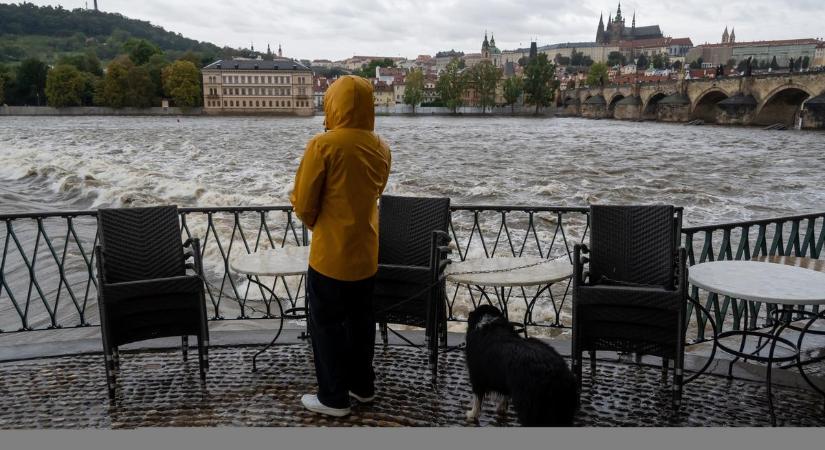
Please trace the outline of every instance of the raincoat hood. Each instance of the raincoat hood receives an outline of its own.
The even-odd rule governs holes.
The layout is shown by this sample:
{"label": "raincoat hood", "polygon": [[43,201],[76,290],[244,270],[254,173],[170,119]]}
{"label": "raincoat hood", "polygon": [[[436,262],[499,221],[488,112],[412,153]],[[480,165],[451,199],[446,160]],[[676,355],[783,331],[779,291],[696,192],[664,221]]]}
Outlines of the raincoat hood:
{"label": "raincoat hood", "polygon": [[331,84],[327,90],[324,99],[325,121],[327,130],[333,130],[345,128],[373,131],[375,118],[373,88],[370,82],[362,77],[348,75],[340,78]]}

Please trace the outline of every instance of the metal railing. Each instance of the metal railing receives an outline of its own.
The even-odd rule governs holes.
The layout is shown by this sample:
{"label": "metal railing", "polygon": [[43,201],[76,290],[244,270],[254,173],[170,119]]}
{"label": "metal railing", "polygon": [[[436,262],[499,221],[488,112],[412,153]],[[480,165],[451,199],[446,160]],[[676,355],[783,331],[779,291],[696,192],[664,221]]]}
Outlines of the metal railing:
{"label": "metal railing", "polygon": [[[62,211],[0,215],[0,333],[89,326],[98,324],[93,249],[97,242],[96,211]],[[230,270],[229,263],[234,255],[290,245],[308,245],[309,234],[287,205],[271,207],[180,208],[182,237],[200,237],[206,272],[208,311],[211,320],[273,318],[273,301],[289,302],[294,307],[303,297],[304,277],[284,277],[257,280],[271,287],[277,298]],[[453,239],[454,259],[506,256],[571,257],[573,244],[586,240],[589,224],[587,207],[454,205],[449,232]],[[791,255],[818,258],[825,243],[825,213],[686,228],[682,231],[690,265],[720,259],[746,259],[763,255]],[[569,325],[569,282],[560,282],[548,288],[510,288],[503,290],[448,283],[448,319],[454,323],[461,322],[470,310],[482,302],[494,299],[507,306],[511,318],[551,334]],[[723,329],[754,329],[769,323],[767,313],[776,306],[722,297],[693,288],[692,295],[702,301]],[[708,318],[688,305],[690,338],[699,341],[708,339]],[[532,304],[531,299],[540,295],[539,301]]]}
{"label": "metal railing", "polygon": [[[825,212],[757,220],[683,228],[684,244],[688,253],[688,264],[692,265],[709,261],[732,260],[746,260],[762,256],[792,256],[819,259],[825,242]],[[712,293],[701,292],[695,286],[691,288],[691,295],[702,302],[712,314],[721,331],[725,329],[756,329],[772,324],[768,313],[777,307],[773,304],[740,300]],[[696,333],[695,340],[705,340],[709,331],[707,319],[688,304],[688,319],[694,321],[692,328]],[[798,307],[816,312],[819,306]]]}

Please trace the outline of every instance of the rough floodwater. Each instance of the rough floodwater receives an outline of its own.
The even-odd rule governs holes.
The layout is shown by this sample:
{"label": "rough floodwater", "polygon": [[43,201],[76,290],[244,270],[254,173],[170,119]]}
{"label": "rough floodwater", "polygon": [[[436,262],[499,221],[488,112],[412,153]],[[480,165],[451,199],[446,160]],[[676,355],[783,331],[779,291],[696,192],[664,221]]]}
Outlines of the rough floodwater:
{"label": "rough floodwater", "polygon": [[[825,133],[584,120],[536,118],[379,117],[375,127],[393,150],[393,168],[386,192],[405,195],[450,196],[454,204],[582,206],[592,203],[670,203],[685,207],[685,224],[696,225],[822,211],[825,207]],[[293,178],[306,142],[323,128],[323,118],[87,117],[4,117],[0,119],[0,213],[90,209],[105,206],[135,206],[172,203],[185,206],[287,205]],[[17,248],[10,244],[4,275],[19,302],[30,296],[29,273]],[[57,305],[61,285],[59,271],[44,245],[39,246],[37,276],[47,301]],[[88,294],[89,277],[83,257],[73,245],[67,246],[66,272],[78,295]],[[212,240],[204,247],[207,277],[228,296],[232,291],[224,281],[223,251]],[[468,239],[472,229],[472,214],[465,211],[453,217],[466,257],[484,257],[480,239]],[[570,303],[537,302],[533,317],[540,323],[568,322]],[[551,242],[554,256],[565,251],[564,242],[554,241],[554,218],[545,213],[536,231],[546,253]],[[39,241],[35,221],[16,221],[12,224],[25,252],[31,254]],[[0,330],[15,330],[23,325],[6,292],[0,292]],[[77,308],[63,296],[57,311],[57,324],[74,327],[78,322]],[[29,326],[42,329],[50,325],[49,312],[37,301],[32,301],[28,314]],[[456,317],[465,317],[473,299],[466,290],[449,292]],[[88,253],[94,240],[94,219],[78,219],[76,228]],[[526,254],[537,252],[525,234],[526,214],[510,221],[516,242],[529,243]],[[59,218],[45,223],[59,250],[66,234],[65,224]],[[567,218],[567,237],[580,240],[584,222],[574,214]],[[485,233],[492,242],[499,225],[496,214],[486,214]],[[232,220],[215,219],[225,246],[233,230]],[[236,318],[239,305],[227,299],[221,304],[220,314]],[[510,304],[511,317],[524,317],[525,302],[514,299]],[[204,216],[191,215],[188,223],[205,235]],[[85,310],[89,321],[97,324],[93,293]],[[240,296],[250,287],[242,276],[233,274]],[[258,227],[254,214],[241,218],[249,232]],[[556,299],[565,296],[565,283],[554,284]],[[237,235],[233,255],[244,252]],[[246,307],[260,314],[261,301]],[[210,314],[218,312],[216,304],[209,302]],[[5,240],[6,227],[1,227],[0,242]],[[261,298],[252,288],[249,298]]]}
{"label": "rough floodwater", "polygon": [[[825,133],[624,122],[603,120],[528,118],[378,117],[375,129],[393,149],[393,167],[387,192],[408,195],[444,195],[461,204],[499,204],[586,205],[590,203],[639,203],[666,202],[686,207],[685,224],[692,225],[819,211],[825,208]],[[308,138],[323,130],[323,118],[61,117],[5,117],[0,120],[0,213],[163,203],[204,206],[287,204],[293,176]]]}

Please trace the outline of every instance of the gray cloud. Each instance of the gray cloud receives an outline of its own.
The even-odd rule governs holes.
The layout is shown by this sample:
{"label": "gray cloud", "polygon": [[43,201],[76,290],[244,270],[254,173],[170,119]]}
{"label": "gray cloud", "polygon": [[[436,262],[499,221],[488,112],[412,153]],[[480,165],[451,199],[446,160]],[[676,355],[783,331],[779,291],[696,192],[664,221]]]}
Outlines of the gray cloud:
{"label": "gray cloud", "polygon": [[[532,37],[541,44],[593,40],[600,12],[615,14],[616,0],[563,1],[559,0],[347,0],[260,0],[252,2],[236,2],[224,0],[99,0],[102,10],[149,21],[189,37],[221,45],[246,46],[253,41],[257,48],[264,48],[268,42],[274,47],[282,43],[287,56],[314,59],[319,58],[340,59],[359,54],[413,57],[451,48],[477,53],[485,30],[495,33],[497,44],[502,49],[528,45]],[[735,26],[738,40],[755,40],[824,37],[825,11],[820,0],[710,0],[670,1],[638,0],[622,3],[623,14],[629,18],[636,10],[638,25],[659,24],[666,35],[692,38],[695,44],[719,41],[724,26]],[[36,4],[60,4],[65,8],[83,7],[86,0],[29,0]]]}

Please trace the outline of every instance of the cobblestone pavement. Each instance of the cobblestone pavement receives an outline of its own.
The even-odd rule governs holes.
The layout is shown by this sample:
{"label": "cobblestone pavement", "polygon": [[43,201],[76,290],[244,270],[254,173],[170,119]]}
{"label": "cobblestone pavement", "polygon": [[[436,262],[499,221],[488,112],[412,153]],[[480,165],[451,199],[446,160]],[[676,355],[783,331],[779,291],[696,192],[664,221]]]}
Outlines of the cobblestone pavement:
{"label": "cobblestone pavement", "polygon": [[[0,363],[0,429],[25,428],[102,428],[234,426],[469,426],[464,417],[471,397],[462,352],[442,354],[439,393],[430,390],[424,354],[411,347],[376,348],[377,400],[373,405],[355,405],[351,416],[340,419],[325,418],[302,409],[300,395],[315,390],[315,379],[308,345],[280,345],[267,354],[258,373],[251,372],[251,358],[257,347],[211,348],[211,369],[205,385],[198,378],[196,357],[184,364],[178,351],[123,353],[116,401],[109,403],[106,393],[102,356],[92,355]],[[707,375],[686,386],[683,407],[677,415],[670,411],[669,391],[661,389],[659,368],[599,361],[596,383],[592,385],[586,368],[582,407],[575,424],[584,426],[769,426],[765,388],[762,384]],[[778,387],[774,389],[779,424],[786,426],[824,426],[822,400],[810,391]],[[517,426],[513,411],[497,417],[492,402],[486,402],[479,426]]]}

